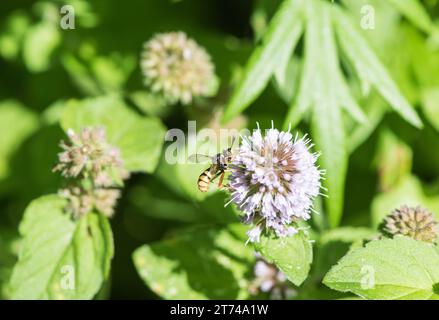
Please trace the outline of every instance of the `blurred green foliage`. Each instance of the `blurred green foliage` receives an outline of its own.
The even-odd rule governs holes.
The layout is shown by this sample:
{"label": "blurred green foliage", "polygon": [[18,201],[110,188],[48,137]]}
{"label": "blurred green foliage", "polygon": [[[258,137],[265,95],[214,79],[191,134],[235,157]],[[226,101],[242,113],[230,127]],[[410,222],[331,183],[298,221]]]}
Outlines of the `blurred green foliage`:
{"label": "blurred green foliage", "polygon": [[[84,255],[80,260],[84,273],[78,280],[80,290],[68,298],[249,298],[248,285],[253,275],[254,258],[251,246],[245,246],[245,228],[239,225],[238,211],[232,206],[224,207],[227,196],[216,189],[202,195],[196,188],[197,177],[205,167],[201,165],[172,165],[164,161],[164,136],[167,129],[177,128],[187,132],[187,120],[196,120],[199,127],[255,127],[257,120],[263,128],[293,124],[294,130],[309,132],[323,153],[321,165],[325,170],[329,198],[315,204],[321,214],[312,218],[309,233],[314,242],[294,240],[289,252],[278,251],[276,240],[266,238],[265,255],[280,264],[295,286],[298,299],[339,298],[351,295],[330,290],[321,283],[325,274],[347,251],[376,235],[376,227],[390,210],[403,204],[422,205],[439,215],[439,1],[359,0],[252,0],[241,1],[207,0],[131,0],[127,2],[102,0],[19,0],[0,3],[0,298],[32,297],[59,298],[57,288],[47,286],[58,280],[49,269],[29,287],[20,287],[40,262],[56,266],[64,261],[76,260],[72,252],[77,244]],[[59,177],[51,171],[60,150],[58,145],[68,127],[77,129],[87,125],[105,126],[110,142],[119,148],[132,175],[126,183],[111,228],[94,213],[84,221],[74,224],[53,204],[41,209],[62,184]],[[156,33],[181,29],[207,49],[213,60],[221,84],[216,96],[192,106],[168,106],[144,87],[138,62],[143,43]],[[68,241],[41,243],[34,236],[37,228],[73,235]],[[75,30],[60,28],[60,9],[65,3],[75,7]],[[360,29],[361,9],[367,3],[375,8],[375,29]],[[324,281],[332,288],[349,276],[335,269]],[[358,253],[344,257],[343,264],[357,266]],[[428,256],[429,248],[410,243],[421,254]],[[436,255],[425,258],[426,268],[437,262]],[[19,262],[13,272],[19,253],[30,258]],[[377,248],[370,246],[362,249],[372,256]],[[415,297],[424,298],[433,294],[427,290]],[[94,242],[88,238],[88,229],[93,229]],[[406,274],[406,279],[416,279],[417,274]],[[101,243],[110,242],[102,251]],[[392,251],[392,243],[383,249]]]}

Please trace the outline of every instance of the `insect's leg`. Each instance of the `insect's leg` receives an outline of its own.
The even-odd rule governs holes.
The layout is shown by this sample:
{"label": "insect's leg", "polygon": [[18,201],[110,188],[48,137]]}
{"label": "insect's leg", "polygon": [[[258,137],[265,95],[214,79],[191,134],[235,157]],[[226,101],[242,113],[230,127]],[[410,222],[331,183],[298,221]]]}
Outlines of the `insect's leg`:
{"label": "insect's leg", "polygon": [[222,171],[221,174],[218,184],[218,188],[221,188],[222,186],[223,180],[225,175],[225,171]]}
{"label": "insect's leg", "polygon": [[211,179],[210,182],[213,183],[214,183],[214,180],[218,178],[221,174],[221,171],[218,172],[217,171]]}

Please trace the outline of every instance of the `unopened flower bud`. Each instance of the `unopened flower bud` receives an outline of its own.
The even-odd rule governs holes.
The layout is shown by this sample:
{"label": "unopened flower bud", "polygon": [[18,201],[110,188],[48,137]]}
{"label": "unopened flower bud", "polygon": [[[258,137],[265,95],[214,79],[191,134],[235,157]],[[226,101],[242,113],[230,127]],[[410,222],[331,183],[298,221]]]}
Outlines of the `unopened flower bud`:
{"label": "unopened flower bud", "polygon": [[432,214],[426,209],[419,206],[415,207],[402,206],[401,208],[395,210],[385,218],[382,227],[384,233],[390,236],[403,235],[417,240],[434,243],[436,241],[438,233],[437,226],[437,222]]}
{"label": "unopened flower bud", "polygon": [[200,47],[195,41],[187,37],[185,33],[181,32],[171,32],[169,33],[158,34],[144,45],[144,51],[141,58],[141,66],[145,79],[145,84],[154,92],[162,95],[165,99],[171,103],[181,102],[183,104],[187,104],[191,103],[194,97],[210,96],[212,89],[212,85],[215,81],[214,68],[209,55],[204,48]]}

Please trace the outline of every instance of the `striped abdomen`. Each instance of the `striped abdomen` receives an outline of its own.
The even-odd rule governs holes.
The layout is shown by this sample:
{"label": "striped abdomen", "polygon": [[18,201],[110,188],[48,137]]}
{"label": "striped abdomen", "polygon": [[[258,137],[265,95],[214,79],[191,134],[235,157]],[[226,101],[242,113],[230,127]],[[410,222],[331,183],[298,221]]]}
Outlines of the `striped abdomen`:
{"label": "striped abdomen", "polygon": [[199,176],[198,181],[198,187],[201,192],[206,192],[209,190],[209,186],[212,179],[212,174],[209,167],[209,169],[207,169]]}

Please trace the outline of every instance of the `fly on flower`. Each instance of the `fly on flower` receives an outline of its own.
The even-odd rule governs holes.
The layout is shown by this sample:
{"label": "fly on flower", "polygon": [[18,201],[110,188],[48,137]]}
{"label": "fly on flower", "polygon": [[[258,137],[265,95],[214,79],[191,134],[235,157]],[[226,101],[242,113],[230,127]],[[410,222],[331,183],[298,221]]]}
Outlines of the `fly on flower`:
{"label": "fly on flower", "polygon": [[309,220],[313,204],[313,200],[320,192],[321,185],[320,181],[322,172],[316,165],[318,155],[309,151],[312,146],[310,140],[304,137],[300,139],[296,136],[294,139],[290,132],[283,132],[273,128],[268,130],[264,137],[258,127],[250,137],[244,137],[237,153],[229,167],[231,172],[229,187],[231,194],[231,200],[244,214],[243,223],[254,225],[247,233],[250,242],[258,242],[263,232],[274,231],[277,236],[282,237],[297,233],[294,223],[300,220]]}
{"label": "fly on flower", "polygon": [[233,159],[233,155],[232,150],[236,137],[234,137],[230,146],[214,156],[210,156],[201,154],[194,154],[188,157],[188,161],[195,163],[200,163],[202,162],[211,161],[210,167],[203,171],[200,175],[197,183],[199,191],[203,192],[207,192],[209,189],[210,183],[219,177],[218,188],[221,188],[224,179],[225,173],[228,169],[229,164]]}

